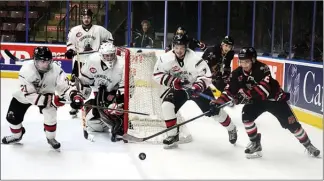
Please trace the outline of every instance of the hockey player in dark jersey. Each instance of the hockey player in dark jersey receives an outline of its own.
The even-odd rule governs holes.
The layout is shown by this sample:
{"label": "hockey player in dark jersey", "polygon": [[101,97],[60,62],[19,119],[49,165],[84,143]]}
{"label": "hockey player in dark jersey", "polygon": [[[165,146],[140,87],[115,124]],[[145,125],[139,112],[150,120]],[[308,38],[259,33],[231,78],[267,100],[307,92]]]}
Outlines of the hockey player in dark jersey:
{"label": "hockey player in dark jersey", "polygon": [[208,64],[212,72],[213,84],[218,90],[222,92],[223,91],[225,86],[229,79],[229,76],[231,72],[231,61],[233,60],[234,56],[233,45],[234,47],[234,40],[233,38],[229,36],[225,36],[221,43],[222,44],[216,44],[215,46],[207,48],[204,52],[202,57],[203,59],[208,61]]}
{"label": "hockey player in dark jersey", "polygon": [[[203,52],[206,48],[206,45],[202,42],[198,40],[197,40],[194,38],[190,38],[188,35],[186,30],[182,27],[178,27],[174,35],[174,36],[178,35],[187,36],[189,41],[188,46],[191,50],[195,51],[196,48],[200,48]],[[171,50],[172,50],[172,44],[168,44],[170,45],[166,47],[165,52],[167,52]]]}
{"label": "hockey player in dark jersey", "polygon": [[[203,93],[213,97],[219,97],[229,79],[231,71],[231,62],[234,56],[234,51],[232,50],[234,45],[234,41],[232,37],[226,36],[222,41],[222,43],[206,49],[202,57],[205,61],[206,59],[212,74],[212,83]],[[202,112],[206,112],[210,109],[209,100],[199,96],[200,97],[193,97],[192,100],[198,105]],[[236,129],[232,135],[237,139]]]}
{"label": "hockey player in dark jersey", "polygon": [[216,100],[211,102],[211,111],[216,112],[220,111],[213,105],[219,105],[234,99],[237,104],[245,104],[242,110],[242,120],[246,130],[246,132],[251,142],[246,149],[247,158],[256,158],[262,156],[261,135],[258,131],[255,123],[254,122],[261,114],[267,111],[275,116],[278,120],[283,128],[288,129],[307,150],[309,154],[316,157],[319,156],[320,152],[317,148],[313,146],[306,132],[298,121],[287,102],[289,99],[289,93],[284,92],[281,88],[277,80],[273,79],[268,66],[261,62],[257,61],[257,53],[253,47],[245,47],[238,53],[240,66],[231,73],[230,80],[221,96]]}

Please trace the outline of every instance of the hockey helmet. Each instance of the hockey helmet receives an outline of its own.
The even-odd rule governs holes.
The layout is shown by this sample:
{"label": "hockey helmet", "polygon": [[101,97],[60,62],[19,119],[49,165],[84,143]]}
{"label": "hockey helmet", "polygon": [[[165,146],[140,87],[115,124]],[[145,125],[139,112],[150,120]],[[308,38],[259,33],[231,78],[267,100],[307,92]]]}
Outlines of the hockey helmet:
{"label": "hockey helmet", "polygon": [[242,60],[251,59],[253,63],[255,62],[257,57],[257,53],[255,49],[253,48],[255,47],[243,47],[240,51],[238,55],[239,60]]}
{"label": "hockey helmet", "polygon": [[175,33],[175,35],[187,35],[187,31],[184,29],[186,28],[184,28],[180,26],[181,27],[178,27]]}
{"label": "hockey helmet", "polygon": [[101,56],[102,61],[106,64],[109,69],[113,68],[114,63],[116,59],[116,53],[117,49],[112,43],[108,42],[104,43],[100,46],[99,51],[99,52]]}
{"label": "hockey helmet", "polygon": [[188,38],[189,37],[185,34],[186,35],[182,35],[178,34],[180,35],[175,35],[173,38],[172,44],[175,45],[187,45],[189,41]]}
{"label": "hockey helmet", "polygon": [[225,36],[223,40],[222,39],[222,43],[229,45],[234,46],[234,39],[233,38],[229,36]]}
{"label": "hockey helmet", "polygon": [[[92,18],[93,12],[89,9],[83,9],[80,14],[82,15],[82,24],[85,29],[89,29],[91,26],[92,22]],[[89,18],[90,16],[90,20],[89,20],[88,16]],[[87,15],[88,17],[86,17]]]}
{"label": "hockey helmet", "polygon": [[39,72],[44,73],[50,70],[51,69],[51,65],[53,61],[53,58],[52,53],[48,47],[44,46],[39,46],[34,49],[34,62],[35,66]]}
{"label": "hockey helmet", "polygon": [[82,17],[83,16],[87,16],[85,15],[92,17],[93,13],[91,10],[92,9],[83,9],[81,12]]}

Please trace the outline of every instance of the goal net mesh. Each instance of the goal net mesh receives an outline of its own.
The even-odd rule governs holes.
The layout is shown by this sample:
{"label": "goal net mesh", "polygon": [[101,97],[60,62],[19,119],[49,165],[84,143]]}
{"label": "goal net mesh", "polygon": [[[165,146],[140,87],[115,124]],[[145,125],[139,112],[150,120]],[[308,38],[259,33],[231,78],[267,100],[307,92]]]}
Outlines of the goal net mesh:
{"label": "goal net mesh", "polygon": [[[162,101],[161,96],[167,88],[156,83],[153,79],[153,71],[157,58],[155,52],[136,53],[126,49],[118,49],[121,51],[121,55],[125,57],[125,71],[129,78],[133,75],[133,79],[125,80],[125,103],[126,104],[125,109],[128,108],[128,110],[133,111],[150,114],[150,116],[145,116],[134,114],[125,114],[124,127],[124,132],[134,136],[142,138],[143,137],[149,136],[165,129],[167,129],[161,113],[161,107]],[[180,143],[187,143],[192,141],[192,137],[185,125],[180,127]],[[163,140],[167,137],[166,132],[156,137],[146,141],[146,142],[156,144],[161,144]],[[180,110],[177,115],[177,122],[179,123],[184,121],[183,117],[179,114]],[[131,87],[129,82],[134,82],[135,86],[133,91],[130,91]],[[129,91],[134,93],[129,96]]]}

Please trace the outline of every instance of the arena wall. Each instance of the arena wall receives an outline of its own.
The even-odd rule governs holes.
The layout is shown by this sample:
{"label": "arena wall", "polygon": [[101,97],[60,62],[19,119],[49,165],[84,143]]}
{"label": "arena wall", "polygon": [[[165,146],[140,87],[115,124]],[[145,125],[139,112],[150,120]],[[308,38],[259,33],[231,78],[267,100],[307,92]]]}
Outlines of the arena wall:
{"label": "arena wall", "polygon": [[[282,59],[263,57],[258,57],[259,60],[267,64],[272,72],[272,76],[284,87],[285,91],[290,92],[290,103],[298,119],[301,121],[321,129],[323,129],[323,105],[324,101],[323,90],[324,92],[323,83],[323,65],[310,63],[305,61],[294,61]],[[4,52],[6,48],[15,56],[22,59],[31,57],[33,50],[36,46],[48,46],[52,51],[54,56],[63,55],[66,50],[66,45],[35,44],[15,43],[1,43],[1,53],[0,57],[1,75],[0,73],[1,78],[18,78],[18,72],[23,62],[15,62],[8,57]],[[64,71],[69,74],[71,73],[72,61],[64,58],[65,57],[59,57],[54,59],[56,61],[60,64]],[[142,52],[150,52],[154,51],[157,57],[165,50],[157,49],[143,49]],[[236,55],[231,65],[234,70],[238,65],[237,56]],[[129,48],[134,54],[140,49],[136,48]],[[201,56],[203,52],[196,52]]]}

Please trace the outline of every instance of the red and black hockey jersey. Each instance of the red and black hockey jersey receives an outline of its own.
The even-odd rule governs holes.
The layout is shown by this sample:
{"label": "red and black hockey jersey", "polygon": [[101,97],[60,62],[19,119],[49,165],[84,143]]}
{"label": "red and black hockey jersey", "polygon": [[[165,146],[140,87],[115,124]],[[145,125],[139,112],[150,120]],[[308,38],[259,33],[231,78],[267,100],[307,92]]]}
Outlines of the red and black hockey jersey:
{"label": "red and black hockey jersey", "polygon": [[246,72],[240,67],[236,68],[231,74],[230,78],[230,82],[226,86],[224,91],[220,97],[222,99],[226,102],[235,97],[240,89],[254,101],[262,101],[266,100],[279,101],[289,100],[289,95],[283,91],[278,82],[278,81],[272,78],[270,70],[268,66],[262,62],[256,61],[253,65],[250,72]]}

